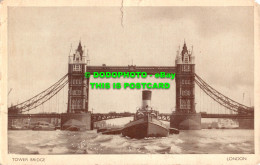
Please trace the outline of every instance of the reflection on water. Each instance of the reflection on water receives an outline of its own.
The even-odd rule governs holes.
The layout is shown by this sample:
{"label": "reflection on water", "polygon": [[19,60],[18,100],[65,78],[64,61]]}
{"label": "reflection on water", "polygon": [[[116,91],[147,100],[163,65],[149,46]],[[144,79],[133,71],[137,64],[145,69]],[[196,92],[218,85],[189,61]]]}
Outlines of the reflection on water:
{"label": "reflection on water", "polygon": [[203,154],[207,153],[212,154],[250,154],[254,153],[254,130],[240,130],[236,129],[232,130],[219,130],[211,129],[209,130],[199,130],[181,131],[179,135],[170,135],[169,137],[159,138],[149,138],[140,140],[127,138],[120,135],[103,135],[95,131],[77,132],[59,131],[61,130],[53,131],[33,131],[29,130],[19,131],[8,131],[8,145],[9,153],[22,154],[133,154],[158,153],[181,154]]}

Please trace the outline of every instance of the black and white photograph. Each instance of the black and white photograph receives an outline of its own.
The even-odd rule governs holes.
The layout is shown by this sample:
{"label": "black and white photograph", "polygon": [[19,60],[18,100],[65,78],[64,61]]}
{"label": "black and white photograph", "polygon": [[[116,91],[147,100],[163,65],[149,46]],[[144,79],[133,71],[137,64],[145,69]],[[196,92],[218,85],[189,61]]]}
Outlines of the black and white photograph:
{"label": "black and white photograph", "polygon": [[246,154],[256,155],[255,131],[257,127],[255,123],[256,101],[260,99],[255,97],[255,31],[254,6],[168,6],[164,5],[152,6],[135,6],[127,5],[127,0],[122,0],[117,6],[7,6],[7,84],[6,88],[7,96],[7,154],[15,155],[11,163],[33,163],[32,159],[20,160],[18,155],[38,156],[43,155],[80,155],[86,157],[90,155],[156,155],[165,154],[171,156],[177,155],[234,154],[239,156],[224,158],[228,159],[240,159],[240,163],[247,160]]}

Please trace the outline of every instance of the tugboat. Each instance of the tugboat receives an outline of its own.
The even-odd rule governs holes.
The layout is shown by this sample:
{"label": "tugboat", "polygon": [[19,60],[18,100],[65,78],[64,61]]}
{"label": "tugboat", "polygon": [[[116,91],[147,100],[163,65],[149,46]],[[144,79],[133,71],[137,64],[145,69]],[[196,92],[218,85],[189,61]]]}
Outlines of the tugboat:
{"label": "tugboat", "polygon": [[157,119],[159,112],[155,110],[150,106],[151,104],[151,94],[152,92],[148,90],[144,90],[143,92],[142,90],[142,107],[138,108],[136,113],[134,117],[134,120],[127,124],[126,124],[122,130],[122,135],[125,136],[132,138],[141,139],[147,137],[164,137],[168,136],[169,132],[169,130],[166,125]]}

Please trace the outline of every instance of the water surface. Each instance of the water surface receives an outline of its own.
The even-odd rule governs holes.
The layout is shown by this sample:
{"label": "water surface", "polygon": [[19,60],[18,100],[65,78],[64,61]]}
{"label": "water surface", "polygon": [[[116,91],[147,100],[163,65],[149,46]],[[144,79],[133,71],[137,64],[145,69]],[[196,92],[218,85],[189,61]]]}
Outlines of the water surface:
{"label": "water surface", "polygon": [[96,133],[96,130],[83,132],[73,132],[56,130],[56,131],[9,130],[8,133],[8,147],[9,153],[16,154],[148,154],[195,154],[254,154],[254,130],[226,129],[207,129],[205,130],[196,130],[182,131],[177,135],[171,135],[167,137],[159,138],[148,138],[139,140],[127,138],[120,135],[103,135],[99,133]]}

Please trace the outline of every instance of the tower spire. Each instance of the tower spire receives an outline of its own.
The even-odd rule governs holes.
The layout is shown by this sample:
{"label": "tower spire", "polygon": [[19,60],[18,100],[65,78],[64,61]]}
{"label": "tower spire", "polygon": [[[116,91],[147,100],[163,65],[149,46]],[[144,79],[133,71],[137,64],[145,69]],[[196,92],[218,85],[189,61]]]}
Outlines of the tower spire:
{"label": "tower spire", "polygon": [[89,54],[89,50],[87,49],[86,57],[87,63],[88,66],[90,63]]}
{"label": "tower spire", "polygon": [[72,42],[71,45],[69,53],[69,57],[70,56],[72,48]]}
{"label": "tower spire", "polygon": [[188,55],[188,51],[185,40],[184,38],[184,43],[183,48],[181,53],[182,57],[182,62],[184,58],[184,54],[186,54],[187,53]]}
{"label": "tower spire", "polygon": [[77,50],[75,50],[79,52],[81,57],[82,57],[83,53],[82,45],[81,44],[81,40],[79,40],[79,44]]}

